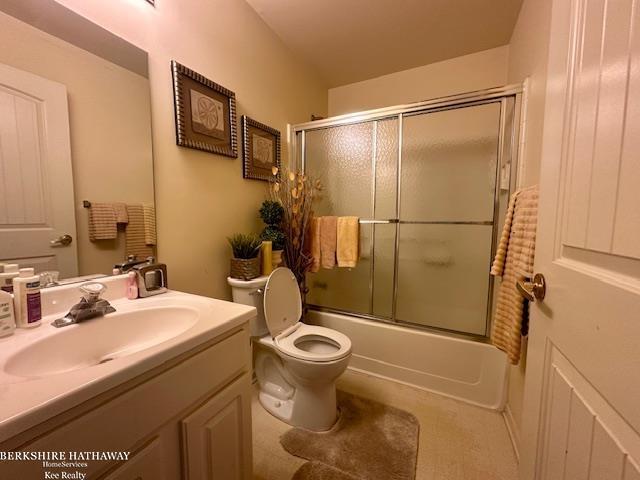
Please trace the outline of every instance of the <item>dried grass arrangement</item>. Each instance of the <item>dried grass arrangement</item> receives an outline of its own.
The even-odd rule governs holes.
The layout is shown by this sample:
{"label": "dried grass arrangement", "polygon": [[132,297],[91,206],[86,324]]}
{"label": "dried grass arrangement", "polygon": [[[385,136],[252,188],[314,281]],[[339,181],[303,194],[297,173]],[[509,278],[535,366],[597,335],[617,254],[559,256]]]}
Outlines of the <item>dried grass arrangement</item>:
{"label": "dried grass arrangement", "polygon": [[301,172],[285,171],[278,175],[279,171],[275,166],[272,170],[273,176],[270,187],[271,199],[280,203],[284,209],[281,226],[286,238],[283,253],[286,265],[294,274],[298,282],[302,295],[306,294],[305,281],[305,275],[312,263],[312,257],[305,249],[306,236],[311,219],[313,202],[318,196],[322,188],[319,180],[314,181]]}

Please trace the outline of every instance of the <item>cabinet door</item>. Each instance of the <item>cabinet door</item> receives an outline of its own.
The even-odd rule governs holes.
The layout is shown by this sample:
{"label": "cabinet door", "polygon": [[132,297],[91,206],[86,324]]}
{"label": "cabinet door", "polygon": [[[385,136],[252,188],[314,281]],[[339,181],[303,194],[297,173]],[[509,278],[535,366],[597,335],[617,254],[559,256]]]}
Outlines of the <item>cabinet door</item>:
{"label": "cabinet door", "polygon": [[131,456],[130,459],[114,471],[102,478],[102,480],[165,480],[163,465],[163,457],[161,450],[161,440],[157,437],[139,451]]}
{"label": "cabinet door", "polygon": [[185,460],[185,475],[188,480],[252,480],[251,400],[251,388],[249,374],[244,374],[182,421],[183,443],[182,447]]}

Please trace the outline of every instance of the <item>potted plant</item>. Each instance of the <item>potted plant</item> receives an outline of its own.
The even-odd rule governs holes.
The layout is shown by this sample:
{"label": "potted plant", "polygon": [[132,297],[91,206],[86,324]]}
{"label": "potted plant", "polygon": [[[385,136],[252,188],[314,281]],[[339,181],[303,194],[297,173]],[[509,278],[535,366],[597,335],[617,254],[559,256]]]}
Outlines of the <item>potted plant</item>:
{"label": "potted plant", "polygon": [[272,263],[274,268],[280,266],[282,262],[282,255],[285,245],[286,238],[281,226],[284,214],[284,209],[280,202],[272,200],[265,200],[262,205],[259,211],[260,217],[266,225],[260,236],[262,241],[272,241]]}
{"label": "potted plant", "polygon": [[228,241],[231,246],[233,253],[233,257],[230,263],[230,277],[245,280],[250,280],[260,276],[260,261],[259,256],[261,241],[257,235],[253,234],[236,234],[231,237],[228,237]]}

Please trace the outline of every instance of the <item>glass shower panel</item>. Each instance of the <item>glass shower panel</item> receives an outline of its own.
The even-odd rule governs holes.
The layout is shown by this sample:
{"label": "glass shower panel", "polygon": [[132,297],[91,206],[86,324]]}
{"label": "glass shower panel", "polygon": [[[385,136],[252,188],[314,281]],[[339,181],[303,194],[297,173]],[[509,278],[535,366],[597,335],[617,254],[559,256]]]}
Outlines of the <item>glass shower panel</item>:
{"label": "glass shower panel", "polygon": [[401,221],[492,221],[493,217],[496,171],[499,136],[500,102],[485,104],[430,113],[407,116],[403,119],[403,135],[401,181]]}
{"label": "glass shower panel", "polygon": [[[332,215],[341,216],[356,216],[367,219],[373,216],[373,178],[374,122],[369,122],[310,131],[305,133],[305,172],[313,178],[319,179],[323,186],[323,190],[314,210],[316,216]],[[357,266],[352,269],[343,268],[323,269],[306,277],[309,290],[307,297],[308,304],[365,314],[370,313],[371,266],[370,249],[373,228],[371,224],[361,225],[360,242],[361,255]]]}
{"label": "glass shower panel", "polygon": [[374,236],[375,240],[373,258],[374,258],[372,292],[372,314],[376,316],[388,319],[392,318],[393,295],[394,283],[396,224],[376,224],[374,227]]}
{"label": "glass shower panel", "polygon": [[375,219],[387,219],[396,218],[397,188],[398,152],[398,118],[392,118],[383,120],[377,121],[375,126],[376,150],[375,177]]}
{"label": "glass shower panel", "polygon": [[401,224],[400,228],[396,317],[399,321],[480,335],[485,335],[489,280],[489,270],[493,232],[492,225],[457,225]]}
{"label": "glass shower panel", "polygon": [[368,314],[370,310],[370,274],[371,266],[370,249],[373,225],[361,225],[360,237],[361,241],[361,253],[360,258],[355,268],[345,268],[321,269],[316,273],[307,273],[307,286],[310,290],[307,294],[307,302],[312,305],[336,309],[356,313]]}
{"label": "glass shower panel", "polygon": [[373,123],[369,122],[310,131],[306,132],[305,143],[306,148],[305,163],[305,171],[311,178],[320,180],[323,186],[323,192],[315,207],[316,216],[329,215],[345,216],[352,215],[364,218],[370,218],[372,214],[372,182]]}

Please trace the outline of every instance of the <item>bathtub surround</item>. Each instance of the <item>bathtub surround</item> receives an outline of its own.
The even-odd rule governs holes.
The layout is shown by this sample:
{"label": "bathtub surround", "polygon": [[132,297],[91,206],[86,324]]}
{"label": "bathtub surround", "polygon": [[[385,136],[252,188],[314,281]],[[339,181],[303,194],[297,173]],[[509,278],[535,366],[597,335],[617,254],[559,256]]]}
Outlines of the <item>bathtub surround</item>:
{"label": "bathtub surround", "polygon": [[381,322],[374,322],[345,315],[310,310],[305,318],[305,322],[338,330],[344,333],[352,340],[353,353],[348,370],[362,372],[382,378],[391,379],[400,383],[490,409],[501,410],[504,405],[505,395],[506,359],[504,353],[489,344],[441,335]]}
{"label": "bathtub surround", "polygon": [[328,433],[314,433],[298,428],[289,430],[280,440],[285,450],[294,455],[323,463],[362,480],[377,479],[414,480],[417,457],[419,424],[415,416],[405,411],[374,401],[339,391],[338,400],[340,416],[336,424]]}

